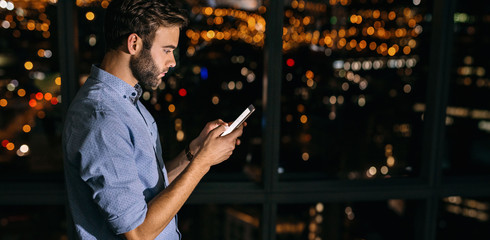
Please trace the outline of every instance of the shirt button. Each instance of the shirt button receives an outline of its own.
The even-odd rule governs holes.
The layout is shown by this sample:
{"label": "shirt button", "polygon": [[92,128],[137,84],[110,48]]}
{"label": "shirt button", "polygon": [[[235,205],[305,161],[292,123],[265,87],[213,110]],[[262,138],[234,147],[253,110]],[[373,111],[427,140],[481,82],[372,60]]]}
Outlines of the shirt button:
{"label": "shirt button", "polygon": [[135,96],[137,94],[134,92],[133,91],[132,96]]}
{"label": "shirt button", "polygon": [[123,98],[127,98],[127,96],[125,95],[123,95]]}

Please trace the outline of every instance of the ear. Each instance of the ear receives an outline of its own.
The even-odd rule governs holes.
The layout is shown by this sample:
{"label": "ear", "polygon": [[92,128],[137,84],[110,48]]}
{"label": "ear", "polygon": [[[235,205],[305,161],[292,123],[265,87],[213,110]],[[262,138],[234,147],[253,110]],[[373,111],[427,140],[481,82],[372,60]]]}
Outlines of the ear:
{"label": "ear", "polygon": [[127,39],[127,47],[128,51],[131,55],[135,55],[139,50],[142,46],[142,41],[140,37],[135,33],[133,33],[129,35]]}

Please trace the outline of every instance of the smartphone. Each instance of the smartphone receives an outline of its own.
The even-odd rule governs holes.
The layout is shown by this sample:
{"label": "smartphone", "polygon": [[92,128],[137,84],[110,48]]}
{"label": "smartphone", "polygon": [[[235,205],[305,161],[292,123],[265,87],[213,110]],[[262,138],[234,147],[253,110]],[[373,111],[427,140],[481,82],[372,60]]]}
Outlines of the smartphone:
{"label": "smartphone", "polygon": [[224,136],[230,133],[236,128],[242,124],[255,110],[255,108],[251,103],[242,113],[221,135],[222,136]]}

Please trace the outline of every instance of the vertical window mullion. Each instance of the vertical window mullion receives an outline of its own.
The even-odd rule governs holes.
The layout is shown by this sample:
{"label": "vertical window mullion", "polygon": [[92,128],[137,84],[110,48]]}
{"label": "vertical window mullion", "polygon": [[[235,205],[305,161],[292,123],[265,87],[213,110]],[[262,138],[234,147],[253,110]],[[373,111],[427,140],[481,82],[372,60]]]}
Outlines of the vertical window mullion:
{"label": "vertical window mullion", "polygon": [[263,135],[264,143],[263,147],[264,161],[263,182],[266,196],[263,204],[264,210],[262,229],[262,239],[276,239],[275,229],[277,216],[277,203],[273,201],[271,196],[276,188],[278,180],[277,168],[279,163],[280,129],[280,109],[282,62],[282,27],[284,2],[277,0],[270,0],[267,4],[265,49],[264,60],[264,65],[265,69],[263,79],[263,108],[264,124]]}
{"label": "vertical window mullion", "polygon": [[427,84],[427,99],[426,110],[424,116],[425,126],[424,147],[423,156],[422,177],[433,190],[432,193],[425,202],[426,206],[424,214],[419,214],[419,216],[423,216],[425,223],[422,231],[423,239],[436,239],[437,225],[437,218],[439,206],[438,202],[441,197],[438,190],[442,187],[442,163],[444,152],[444,138],[447,101],[450,79],[450,70],[453,30],[454,0],[447,1],[443,0],[434,0],[434,7],[432,27],[433,28],[431,45],[429,73]]}
{"label": "vertical window mullion", "polygon": [[78,24],[76,24],[76,20],[75,1],[58,1],[58,27],[59,55],[60,70],[61,80],[61,89],[63,109],[63,113],[65,114],[71,101],[74,97],[76,93],[77,76],[76,59],[77,43],[76,45],[77,38],[75,37],[77,32]]}
{"label": "vertical window mullion", "polygon": [[[58,1],[57,16],[58,14],[58,30],[59,52],[59,58],[61,82],[62,110],[62,114],[64,117],[71,101],[74,97],[76,93],[77,76],[76,61],[76,45],[77,38],[75,37],[77,30],[75,5],[75,1]],[[65,208],[67,224],[66,228],[68,239],[75,239],[74,225],[71,217],[71,213],[66,199],[65,202]]]}

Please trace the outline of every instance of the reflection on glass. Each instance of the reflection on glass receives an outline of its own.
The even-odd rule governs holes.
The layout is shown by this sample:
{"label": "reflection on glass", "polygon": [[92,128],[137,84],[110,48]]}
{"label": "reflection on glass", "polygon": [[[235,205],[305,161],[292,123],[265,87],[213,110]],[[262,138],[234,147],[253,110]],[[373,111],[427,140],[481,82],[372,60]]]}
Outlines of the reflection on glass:
{"label": "reflection on glass", "polygon": [[61,83],[57,53],[56,6],[52,1],[0,1],[0,128],[0,174],[1,178],[11,179],[15,177],[25,178],[35,173],[61,173],[61,150],[60,146],[61,116],[61,103],[60,87]]}
{"label": "reflection on glass", "polygon": [[230,240],[260,239],[260,229],[261,207],[253,205],[184,205],[179,214],[179,229],[182,233],[183,239],[194,240],[213,240],[217,239]]}
{"label": "reflection on glass", "polygon": [[314,204],[296,205],[279,205],[278,210],[278,218],[276,228],[277,240],[324,239],[338,240],[371,239],[414,239],[415,224],[415,220],[414,216],[417,203],[415,202],[397,199],[392,199],[387,201],[373,202],[339,203],[325,203],[319,202]]}
{"label": "reflection on glass", "polygon": [[0,206],[0,239],[67,239],[66,218],[64,212],[64,206]]}
{"label": "reflection on glass", "polygon": [[454,39],[452,59],[450,90],[446,118],[447,151],[446,174],[451,175],[461,175],[490,174],[490,63],[488,59],[488,47],[490,43],[490,10],[487,3],[480,1],[457,1],[456,10],[454,17]]}
{"label": "reflection on glass", "polygon": [[490,239],[490,230],[488,226],[490,222],[490,198],[472,198],[457,196],[452,196],[443,199],[440,203],[440,209],[439,214],[437,239]]}
{"label": "reflection on glass", "polygon": [[[159,127],[165,158],[172,158],[182,151],[186,143],[196,137],[207,122],[219,118],[225,121],[233,121],[249,104],[254,104],[258,110],[247,120],[248,125],[239,145],[229,160],[213,168],[211,173],[205,179],[229,179],[261,181],[261,119],[263,60],[263,52],[265,25],[264,15],[266,10],[259,1],[189,1],[177,2],[189,11],[190,25],[181,31],[179,47],[174,53],[178,65],[169,71],[159,87],[155,89],[147,89],[143,94],[141,100],[153,115]],[[105,5],[108,1],[94,0],[87,4],[80,4],[78,9],[80,53],[80,82],[83,83],[89,73],[91,64],[100,62],[104,50],[103,33],[101,27]]]}
{"label": "reflection on glass", "polygon": [[318,2],[293,0],[286,3],[284,14],[283,37],[283,60],[281,139],[281,153],[279,173],[283,179],[289,179],[295,173],[308,173],[307,176],[315,179],[324,178],[359,179],[413,176],[418,174],[420,160],[423,111],[425,105],[426,71],[423,67],[427,63],[428,29],[431,19],[426,3],[419,1],[379,1],[375,0],[341,1],[334,0]]}

